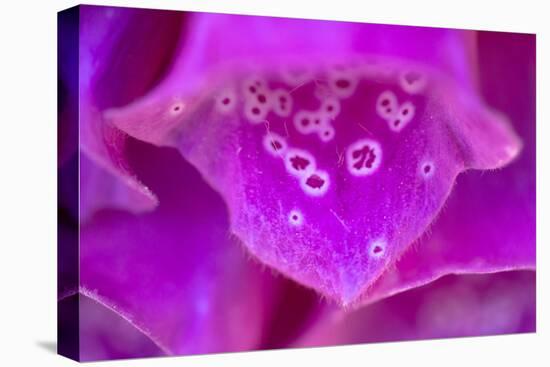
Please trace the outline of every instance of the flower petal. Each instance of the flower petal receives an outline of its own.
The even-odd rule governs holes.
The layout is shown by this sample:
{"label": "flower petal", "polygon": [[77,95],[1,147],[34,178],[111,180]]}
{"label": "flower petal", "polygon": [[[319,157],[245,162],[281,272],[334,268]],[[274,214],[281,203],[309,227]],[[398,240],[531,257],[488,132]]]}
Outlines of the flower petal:
{"label": "flower petal", "polygon": [[404,290],[424,284],[448,273],[475,273],[494,272],[513,269],[535,269],[536,218],[535,207],[536,170],[535,161],[536,150],[535,127],[535,41],[532,35],[513,35],[494,32],[481,32],[479,37],[481,88],[487,99],[510,117],[522,139],[524,147],[519,157],[505,169],[487,174],[474,171],[465,173],[458,178],[457,184],[444,209],[425,236],[402,256],[393,268],[389,269],[363,297],[363,302],[370,302]]}
{"label": "flower petal", "polygon": [[[93,195],[104,195],[99,201],[85,196],[91,191],[83,191],[84,203],[93,201],[107,207],[115,207],[136,213],[153,209],[157,204],[157,199],[135,176],[128,166],[125,155],[125,147],[127,136],[103,121],[102,109],[125,104],[146,92],[156,80],[170,58],[182,21],[181,13],[145,10],[141,9],[80,6],[79,85],[80,142],[82,151],[93,164],[86,164],[87,177],[101,176],[102,187],[92,191]],[[100,208],[83,205],[81,209],[81,220],[87,220],[93,212]],[[101,180],[93,180],[84,186],[89,187]],[[105,190],[107,182],[111,190]]]}
{"label": "flower petal", "polygon": [[198,173],[171,148],[158,149],[134,142],[130,147],[130,155],[139,174],[158,194],[161,201],[159,207],[151,213],[138,215],[112,210],[104,210],[98,213],[82,228],[80,249],[81,263],[80,273],[81,293],[115,311],[148,336],[167,354],[189,354],[252,350],[259,341],[263,326],[269,314],[271,298],[274,293],[271,277],[248,259],[236,240],[228,233],[226,209],[221,199],[203,182]]}
{"label": "flower petal", "polygon": [[162,350],[150,340],[148,336],[144,334],[117,313],[112,311],[95,301],[83,295],[79,295],[79,317],[80,321],[79,325],[80,337],[80,361],[87,361],[108,360],[126,358],[140,358],[165,356]]}
{"label": "flower petal", "polygon": [[339,55],[352,60],[358,55],[370,54],[397,57],[429,65],[452,77],[454,81],[466,87],[475,85],[471,70],[475,41],[474,32],[433,28],[397,26],[343,22],[200,13],[186,13],[185,36],[181,38],[173,64],[166,76],[150,93],[130,104],[119,114],[119,110],[110,111],[106,116],[124,131],[141,140],[161,145],[172,141],[171,131],[181,118],[194,112],[195,99],[202,89],[209,89],[207,75],[230,73],[227,66],[264,65],[292,66],[296,62],[300,68],[327,62],[331,55]]}
{"label": "flower petal", "polygon": [[[317,45],[299,54],[302,64],[290,63],[302,40],[296,32],[295,22],[259,18],[251,22],[250,31],[264,28],[297,36],[296,40],[289,39],[289,47],[270,60],[260,50],[251,57],[257,65],[251,69],[242,63],[246,48],[236,48],[235,58],[229,58],[229,52],[222,52],[226,65],[221,67],[215,55],[200,53],[189,55],[188,63],[180,63],[158,89],[140,101],[122,109],[108,111],[107,118],[128,133],[153,143],[177,146],[185,158],[195,165],[213,187],[221,193],[229,206],[232,229],[256,257],[294,279],[345,305],[352,303],[421,235],[442,207],[459,173],[468,168],[485,169],[503,167],[520,152],[521,143],[503,116],[490,110],[470,86],[454,73],[451,78],[442,73],[443,67],[434,68],[407,60],[384,57],[357,56],[357,52],[368,48],[357,44],[356,34],[367,35],[372,26],[335,23],[316,23],[323,33],[331,29],[341,36],[326,40],[333,56],[319,58]],[[206,39],[220,37],[219,29],[199,28]],[[469,55],[458,43],[449,43],[454,47],[452,57]],[[394,41],[410,42],[400,34]],[[199,74],[194,78],[189,70]]]}
{"label": "flower petal", "polygon": [[326,309],[321,319],[292,346],[299,347],[307,347],[362,343],[445,338],[531,332],[535,332],[535,273],[528,271],[515,271],[494,274],[476,275],[447,276],[428,285],[411,290],[352,312],[346,312],[339,309]]}

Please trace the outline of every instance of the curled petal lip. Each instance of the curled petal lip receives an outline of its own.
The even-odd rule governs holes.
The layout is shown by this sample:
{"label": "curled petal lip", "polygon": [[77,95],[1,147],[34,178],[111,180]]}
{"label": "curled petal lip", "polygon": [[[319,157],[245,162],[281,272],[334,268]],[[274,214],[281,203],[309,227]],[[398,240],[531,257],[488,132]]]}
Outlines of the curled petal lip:
{"label": "curled petal lip", "polygon": [[[228,234],[226,209],[221,199],[203,182],[198,173],[171,148],[157,148],[132,141],[130,147],[129,157],[135,169],[148,184],[155,189],[161,199],[158,209],[150,213],[137,215],[119,210],[101,210],[83,227],[80,236],[80,292],[118,313],[146,335],[166,354],[193,354],[253,349],[269,316],[271,302],[277,297],[278,284],[256,264],[246,257],[235,239]],[[238,326],[246,321],[251,324],[245,330]]]}
{"label": "curled petal lip", "polygon": [[136,213],[153,210],[158,204],[157,198],[136,176],[131,170],[126,158],[126,147],[127,135],[110,125],[103,119],[102,110],[109,107],[125,104],[144,93],[154,84],[156,79],[169,60],[174,41],[182,22],[181,13],[124,8],[81,6],[78,10],[81,30],[78,34],[78,69],[69,77],[78,79],[78,88],[69,90],[70,94],[68,101],[78,105],[78,121],[72,121],[75,125],[79,124],[79,137],[80,149],[86,160],[83,170],[86,183],[81,187],[83,202],[80,209],[81,220],[85,222],[98,210],[105,207],[124,209]]}
{"label": "curled petal lip", "polygon": [[[409,98],[420,108],[416,113],[423,123],[413,132],[405,126],[413,114],[396,119],[393,111],[383,116],[392,132],[379,131],[375,116],[367,117],[367,137],[373,130],[384,145],[384,154],[378,149],[375,164],[382,162],[387,182],[368,195],[348,183],[348,179],[340,179],[333,162],[320,158],[321,163],[309,165],[314,170],[303,176],[297,171],[302,188],[309,195],[327,197],[333,204],[307,209],[305,203],[292,199],[304,194],[284,186],[284,190],[271,188],[272,184],[257,185],[258,178],[267,182],[286,182],[284,176],[269,173],[274,164],[258,158],[254,140],[266,141],[247,130],[246,120],[257,113],[259,118],[249,120],[255,124],[266,124],[268,133],[274,132],[322,157],[324,153],[311,145],[311,141],[291,136],[284,118],[284,130],[276,130],[277,118],[268,112],[271,107],[248,107],[248,92],[237,94],[237,110],[218,119],[215,106],[210,102],[219,89],[237,89],[254,75],[261,77],[256,86],[265,89],[267,82],[274,85],[281,82],[271,73],[255,72],[251,74],[234,69],[245,54],[260,60],[270,48],[281,52],[271,61],[261,60],[260,65],[272,70],[293,56],[308,57],[306,66],[315,70],[320,65],[343,64],[339,61],[319,60],[318,51],[324,47],[317,44],[304,52],[292,48],[302,40],[289,39],[289,45],[271,44],[267,47],[254,38],[243,41],[258,51],[242,50],[231,57],[227,51],[233,47],[238,51],[242,43],[233,43],[231,32],[224,37],[224,48],[212,52],[207,46],[220,36],[219,22],[230,24],[239,17],[197,16],[195,39],[192,33],[172,69],[163,82],[147,96],[125,108],[107,111],[106,118],[121,129],[138,138],[155,144],[177,146],[184,156],[202,171],[207,181],[223,195],[230,208],[233,229],[255,256],[294,279],[313,288],[345,305],[356,302],[363,293],[427,227],[442,206],[452,187],[457,174],[467,168],[485,169],[502,167],[519,153],[521,144],[519,138],[502,118],[488,110],[463,74],[455,67],[450,79],[444,76],[448,64],[442,63],[427,71],[413,62],[394,61],[386,57],[376,61],[389,72],[381,79],[386,84],[395,64],[418,70],[432,80],[424,101],[418,96],[412,84],[406,84],[405,93],[397,93],[395,109],[404,114],[411,110]],[[342,104],[350,104],[337,120],[323,123],[336,131],[336,145],[349,144],[351,135],[360,136],[365,133],[339,125],[351,124],[366,113],[354,99],[352,91],[338,94]],[[414,157],[432,170],[434,157],[447,157],[437,163],[435,178],[429,179],[434,173],[423,173],[429,191],[420,194],[424,202],[414,199],[415,187],[403,190],[403,181],[416,182],[416,169],[407,172],[403,165],[407,154],[394,143],[406,146]],[[328,49],[356,59],[361,46],[348,43],[365,30],[358,25],[335,24],[331,30],[339,35],[328,40]],[[292,204],[294,210],[307,211],[302,231],[284,229],[284,207]],[[332,194],[343,190],[369,201],[369,208],[354,212],[354,202]],[[246,19],[237,27],[254,29],[267,35],[274,19],[253,20],[249,25]],[[299,96],[306,83],[292,90],[293,109],[305,108],[308,96]],[[284,34],[296,36],[296,30],[311,26],[305,22],[282,21]],[[463,44],[455,41],[467,33],[440,32],[451,46],[464,51]],[[384,256],[369,256],[369,248],[374,242],[383,244]],[[349,169],[361,162],[351,155],[359,152],[348,149],[347,163]],[[228,82],[220,81],[215,70],[221,68],[227,70],[221,75],[233,75]],[[360,139],[353,144],[364,144],[353,149],[371,149],[373,144]],[[326,220],[310,216],[318,208],[325,213]],[[380,84],[379,76],[371,73],[366,78]],[[347,72],[335,68],[327,77]],[[221,55],[228,55],[227,66],[221,64]],[[359,225],[357,218],[371,217]],[[296,242],[290,245],[283,244],[289,238]],[[409,216],[416,210],[417,222]],[[400,84],[413,82],[401,77]],[[348,78],[343,86],[349,86],[353,78]],[[291,145],[280,139],[279,146]],[[363,170],[372,180],[375,175]],[[238,116],[242,105],[244,116]],[[396,192],[388,190],[394,184]],[[357,88],[354,81],[349,88]],[[395,138],[401,134],[401,143]],[[226,152],[222,159],[220,151]]]}
{"label": "curled petal lip", "polygon": [[[371,157],[377,165],[365,174],[349,171],[358,177],[347,178],[340,173],[340,157],[336,162],[307,130],[302,138],[284,120],[272,115],[250,120],[260,134],[264,129],[262,119],[267,119],[266,131],[281,137],[279,147],[290,145],[304,147],[308,151],[287,149],[287,154],[299,154],[292,159],[312,160],[310,150],[318,161],[302,174],[298,171],[290,174],[297,177],[306,196],[302,203],[299,198],[304,193],[293,190],[286,174],[281,175],[276,162],[260,158],[256,140],[265,146],[265,137],[251,130],[246,95],[237,95],[237,104],[233,112],[219,117],[211,101],[215,92],[210,89],[187,110],[187,103],[173,104],[163,88],[128,107],[106,112],[113,124],[133,135],[157,144],[175,145],[187,159],[200,169],[208,182],[224,196],[230,208],[233,231],[240,237],[255,256],[294,279],[311,287],[347,306],[358,301],[364,292],[426,228],[440,209],[449,193],[457,174],[467,168],[499,168],[519,153],[520,140],[503,119],[487,110],[483,103],[437,73],[425,71],[433,83],[424,95],[411,96],[399,91],[401,110],[410,110],[414,105],[404,101],[411,99],[416,105],[416,121],[403,128],[393,129],[393,113],[383,122],[352,93],[341,96],[342,109],[332,122],[323,122],[336,128],[335,149],[349,144],[346,158],[348,170],[360,162],[354,155],[380,141],[385,152],[380,148]],[[296,226],[285,229],[286,220],[282,212],[288,204],[305,213],[304,225],[297,231]],[[356,92],[374,100],[373,91],[381,87],[396,88],[386,76],[369,86],[369,74]],[[307,94],[312,87],[304,84],[292,94],[294,110],[307,105]],[[387,252],[381,257],[369,252],[369,247],[377,240]],[[428,162],[431,170],[436,160],[435,173],[421,172],[415,165]],[[259,76],[274,85],[280,82],[271,73]],[[248,78],[230,81],[228,88],[238,88]],[[361,117],[365,122],[357,128],[352,124]],[[352,137],[364,135],[376,139],[357,140]],[[370,202],[367,207],[358,206],[358,199]],[[321,197],[316,204],[307,195]],[[287,245],[283,244],[287,238],[297,242]],[[320,139],[330,148],[332,141]],[[391,61],[389,65],[400,65],[400,61]],[[285,181],[282,187],[273,184]],[[417,219],[410,219],[414,211]],[[316,217],[315,210],[323,214]],[[222,159],[220,151],[226,152]]]}

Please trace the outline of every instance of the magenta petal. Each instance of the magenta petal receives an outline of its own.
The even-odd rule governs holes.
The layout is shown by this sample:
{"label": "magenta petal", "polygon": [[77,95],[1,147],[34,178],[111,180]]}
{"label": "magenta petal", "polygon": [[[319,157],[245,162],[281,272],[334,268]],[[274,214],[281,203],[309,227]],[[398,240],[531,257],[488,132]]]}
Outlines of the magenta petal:
{"label": "magenta petal", "polygon": [[[432,73],[425,71],[432,84],[422,95],[411,96],[403,92],[392,77],[373,79],[369,76],[361,80],[350,97],[336,98],[337,92],[322,101],[315,101],[316,86],[313,82],[293,91],[292,95],[284,89],[282,81],[270,75],[265,77],[270,88],[248,97],[227,92],[228,98],[237,98],[235,110],[226,115],[222,98],[217,100],[213,110],[208,100],[193,118],[183,122],[178,146],[183,155],[201,170],[212,186],[222,193],[230,208],[232,229],[258,258],[296,280],[344,304],[355,301],[407,248],[427,227],[443,205],[458,173],[467,168],[495,168],[504,165],[519,152],[520,143],[506,122],[487,110],[482,104]],[[399,111],[406,111],[414,118],[386,116],[376,108],[386,94],[400,104]],[[262,93],[272,99],[274,106],[265,116],[255,119],[254,108],[261,110]],[[295,110],[293,117],[287,117],[276,99],[279,89]],[[324,112],[331,107],[339,112],[332,116]]]}
{"label": "magenta petal", "polygon": [[79,313],[80,319],[79,327],[80,335],[80,361],[90,361],[125,358],[133,358],[156,357],[166,355],[151,340],[148,336],[144,334],[130,323],[119,315],[86,296],[79,295],[80,309]]}
{"label": "magenta petal", "polygon": [[308,63],[308,61],[325,59],[331,55],[376,54],[404,58],[433,65],[464,83],[470,83],[471,73],[469,61],[462,57],[453,57],[456,48],[463,49],[466,45],[468,56],[474,45],[472,32],[439,28],[411,27],[343,22],[218,14],[203,14],[197,13],[192,15],[184,45],[176,64],[178,71],[199,78],[203,74],[226,64],[228,60],[235,63],[262,64],[292,60]]}
{"label": "magenta petal", "polygon": [[[87,220],[94,211],[102,207],[120,208],[136,213],[153,209],[157,204],[157,198],[135,176],[129,167],[125,153],[127,136],[104,122],[102,115],[102,109],[127,103],[146,92],[156,80],[166,64],[181,26],[181,17],[180,13],[145,10],[140,9],[80,6],[80,12],[79,79],[80,87],[78,98],[80,105],[80,143],[87,160],[91,161],[84,166],[86,179],[91,178],[83,185],[92,191],[84,190],[84,204],[80,210],[82,219]],[[97,183],[101,183],[102,187],[92,188]],[[101,180],[93,179],[101,175]]]}
{"label": "magenta petal", "polygon": [[[356,44],[355,33],[366,35],[371,26],[319,23],[323,33],[334,27],[336,37],[330,59],[306,48],[298,63],[290,56],[299,49],[300,38],[291,41],[287,52],[270,60],[250,56],[257,66],[252,68],[242,64],[243,49],[223,67],[216,60],[219,55],[191,54],[187,63],[182,62],[156,90],[143,99],[122,109],[107,111],[107,118],[126,132],[153,143],[177,146],[185,158],[198,168],[212,186],[222,194],[229,207],[232,229],[256,257],[294,279],[343,304],[352,303],[389,268],[424,231],[439,212],[460,172],[468,168],[486,169],[503,167],[520,152],[521,143],[503,116],[488,109],[457,71],[448,78],[438,63],[432,67],[411,62],[416,58],[408,54],[409,60],[357,55],[364,49]],[[283,21],[277,31],[296,35],[293,21]],[[450,43],[454,50],[464,66],[468,55],[458,43]],[[273,20],[250,21],[266,32]],[[216,37],[218,29],[203,28],[204,38]],[[397,42],[410,40],[404,34],[395,37]]]}
{"label": "magenta petal", "polygon": [[[80,152],[79,169],[80,174],[79,178],[80,194],[79,209],[81,223],[86,222],[96,211],[106,208],[126,210],[135,213],[152,210],[158,203],[158,199],[143,183],[138,180],[134,172],[130,170],[125,152],[127,136],[123,133],[113,128],[107,128],[104,133],[110,136],[115,136],[116,143],[110,144],[111,152],[96,150],[94,154],[90,154],[85,148]],[[117,162],[115,167],[111,158]]]}
{"label": "magenta petal", "polygon": [[449,273],[475,273],[494,272],[513,269],[535,269],[535,239],[536,235],[535,190],[535,89],[535,41],[532,35],[514,35],[483,31],[479,36],[481,88],[491,103],[510,116],[523,141],[523,152],[507,168],[490,174],[472,171],[464,174],[458,178],[456,187],[447,202],[445,208],[424,237],[400,258],[394,268],[388,270],[364,296],[364,301],[368,302],[421,285]]}
{"label": "magenta petal", "polygon": [[499,272],[514,269],[535,269],[535,200],[525,199],[532,193],[508,184],[512,182],[518,182],[526,178],[521,172],[519,161],[514,163],[507,169],[492,175],[483,175],[477,172],[467,172],[457,180],[457,185],[442,212],[433,225],[431,230],[405,253],[394,266],[385,273],[363,296],[363,302],[371,302],[430,282],[446,274]]}
{"label": "magenta petal", "polygon": [[493,274],[475,275],[447,276],[428,285],[414,289],[351,312],[327,308],[318,322],[293,345],[299,347],[323,346],[356,343],[379,342],[503,334],[531,332],[535,332],[535,273],[528,271],[515,271]]}
{"label": "magenta petal", "polygon": [[196,99],[202,95],[212,93],[209,77],[213,74],[225,74],[234,72],[231,67],[287,65],[297,63],[299,67],[326,64],[331,57],[348,60],[360,55],[369,54],[396,57],[427,64],[452,77],[454,81],[469,88],[475,83],[472,79],[472,63],[475,40],[475,32],[433,28],[394,26],[372,24],[233,15],[200,13],[188,13],[184,29],[185,35],[181,39],[174,62],[163,81],[159,83],[151,93],[131,103],[122,111],[111,111],[105,116],[120,128],[138,139],[160,145],[175,142],[172,131],[181,119],[195,112]]}
{"label": "magenta petal", "polygon": [[236,239],[229,235],[226,210],[222,201],[202,180],[197,172],[170,148],[158,149],[141,144],[130,148],[131,157],[136,157],[134,165],[141,176],[159,195],[160,204],[154,212],[136,216],[126,212],[107,210],[100,211],[82,228],[80,248],[81,264],[80,273],[81,293],[117,312],[154,341],[167,354],[191,354],[248,350],[256,347],[268,315],[273,290],[270,276],[248,258]]}

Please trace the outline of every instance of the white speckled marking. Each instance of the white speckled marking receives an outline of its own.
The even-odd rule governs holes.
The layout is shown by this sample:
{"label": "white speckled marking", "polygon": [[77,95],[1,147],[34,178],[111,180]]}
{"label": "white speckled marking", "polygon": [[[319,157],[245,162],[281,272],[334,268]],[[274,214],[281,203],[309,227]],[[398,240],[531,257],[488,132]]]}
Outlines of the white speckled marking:
{"label": "white speckled marking", "polygon": [[382,150],[379,143],[370,139],[361,139],[350,145],[346,151],[346,162],[348,170],[353,176],[366,176],[374,173],[380,166],[382,159]]}

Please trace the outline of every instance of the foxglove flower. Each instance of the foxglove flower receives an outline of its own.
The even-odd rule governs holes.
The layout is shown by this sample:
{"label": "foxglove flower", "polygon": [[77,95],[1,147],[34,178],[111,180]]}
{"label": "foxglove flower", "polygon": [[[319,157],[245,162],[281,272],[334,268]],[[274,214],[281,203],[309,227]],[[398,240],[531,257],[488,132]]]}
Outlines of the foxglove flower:
{"label": "foxglove flower", "polygon": [[[427,284],[447,274],[492,273],[508,270],[534,270],[534,106],[532,65],[535,45],[527,36],[505,36],[467,31],[208,14],[190,14],[114,8],[82,7],[80,45],[81,109],[81,281],[78,292],[119,315],[151,340],[161,354],[187,354],[289,346],[466,335],[532,330],[533,276],[528,272],[487,276],[485,289],[470,277],[444,278],[424,288],[387,298],[392,295]],[[477,294],[493,287],[493,279],[514,283],[509,295],[498,287],[499,297],[518,299],[511,313],[526,315],[524,321],[504,325],[495,319],[459,331],[438,323],[436,331],[411,321],[384,338],[371,329],[347,332],[349,322],[369,326],[368,319],[399,306],[404,318],[426,313],[418,297],[450,288],[445,297],[460,297],[453,284]],[[476,301],[457,308],[466,313],[484,307]],[[500,59],[508,46],[522,49],[507,60]],[[292,307],[303,310],[301,321],[287,316]]]}

